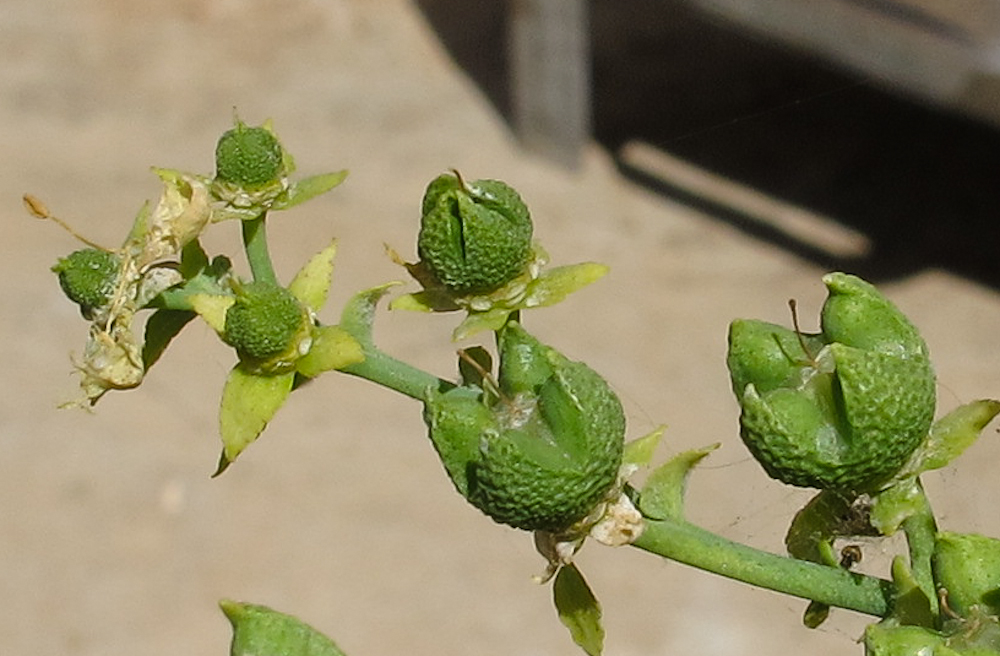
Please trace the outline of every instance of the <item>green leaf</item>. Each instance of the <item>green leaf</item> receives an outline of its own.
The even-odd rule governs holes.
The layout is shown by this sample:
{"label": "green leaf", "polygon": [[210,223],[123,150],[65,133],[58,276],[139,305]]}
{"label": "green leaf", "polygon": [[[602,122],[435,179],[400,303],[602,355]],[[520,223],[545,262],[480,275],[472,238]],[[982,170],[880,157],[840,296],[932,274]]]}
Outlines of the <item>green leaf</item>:
{"label": "green leaf", "polygon": [[434,288],[400,296],[392,300],[389,305],[389,310],[400,310],[424,312],[448,312],[457,310],[460,308],[443,288]]}
{"label": "green leaf", "polygon": [[330,286],[333,269],[333,261],[337,248],[336,241],[333,241],[325,248],[314,256],[302,267],[288,286],[289,291],[301,302],[316,312],[321,309],[325,303]]}
{"label": "green leaf", "polygon": [[222,600],[219,605],[234,628],[230,656],[345,656],[333,641],[309,625],[292,616],[278,612],[264,606],[226,600]]}
{"label": "green leaf", "polygon": [[651,473],[641,492],[639,499],[639,508],[644,516],[654,519],[683,519],[683,500],[686,481],[689,472],[705,457],[721,445],[717,443],[706,447],[680,453]]}
{"label": "green leaf", "polygon": [[902,556],[896,555],[893,560],[891,568],[892,578],[895,585],[895,600],[893,606],[893,617],[899,620],[901,624],[933,627],[935,621],[934,614],[930,600],[921,588],[906,561]]}
{"label": "green leaf", "polygon": [[331,190],[343,182],[348,174],[347,169],[335,172],[316,175],[291,183],[287,192],[276,200],[270,208],[274,210],[284,210],[300,204]]}
{"label": "green leaf", "polygon": [[355,294],[344,307],[341,316],[340,326],[359,342],[363,346],[372,346],[372,330],[375,308],[379,300],[394,286],[402,284],[398,282],[390,282]]}
{"label": "green leaf", "polygon": [[145,325],[145,336],[142,351],[142,359],[144,367],[147,370],[157,361],[172,340],[196,315],[194,311],[178,310],[168,310],[162,309],[156,311],[150,316]]}
{"label": "green leaf", "polygon": [[661,425],[648,434],[625,444],[623,455],[623,464],[644,467],[648,466],[652,460],[656,448],[659,444],[666,427]]}
{"label": "green leaf", "polygon": [[529,289],[522,306],[526,308],[535,307],[550,306],[562,301],[570,294],[598,280],[608,273],[609,267],[603,264],[587,262],[578,264],[558,267],[542,272],[537,279],[529,283]]}
{"label": "green leaf", "polygon": [[313,342],[308,353],[296,362],[296,370],[303,375],[312,378],[326,371],[343,368],[364,361],[364,356],[361,344],[343,329],[335,326],[321,326],[313,331]]}
{"label": "green leaf", "polygon": [[569,630],[574,642],[590,656],[598,656],[603,652],[604,631],[601,621],[602,612],[598,601],[575,564],[570,563],[559,570],[553,585],[554,603],[561,621]]}
{"label": "green leaf", "polygon": [[992,400],[977,400],[957,408],[935,422],[924,445],[919,449],[913,460],[907,467],[904,476],[914,476],[923,472],[944,467],[956,458],[978,438],[985,427],[1000,411],[1000,401]]}
{"label": "green leaf", "polygon": [[294,381],[294,372],[272,375],[257,375],[249,372],[244,365],[238,364],[230,373],[223,390],[220,417],[220,431],[223,443],[223,449],[218,469],[213,476],[221,474],[240,454],[250,444],[255,441],[288,397]]}
{"label": "green leaf", "polygon": [[179,271],[184,279],[189,279],[202,272],[210,266],[209,259],[199,240],[195,238],[185,244],[181,251],[181,257]]}

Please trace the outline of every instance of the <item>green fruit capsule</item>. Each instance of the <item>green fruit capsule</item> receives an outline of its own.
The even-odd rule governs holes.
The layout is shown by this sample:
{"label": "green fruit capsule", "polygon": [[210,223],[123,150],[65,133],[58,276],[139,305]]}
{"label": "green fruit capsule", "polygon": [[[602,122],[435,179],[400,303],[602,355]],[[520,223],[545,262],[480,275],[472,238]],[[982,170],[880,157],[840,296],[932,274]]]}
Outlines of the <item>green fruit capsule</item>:
{"label": "green fruit capsule", "polygon": [[932,561],[935,582],[943,593],[949,609],[959,616],[968,617],[974,606],[978,606],[991,615],[1000,615],[1000,540],[976,534],[963,534],[942,532],[937,537]]}
{"label": "green fruit capsule", "polygon": [[457,294],[484,294],[496,290],[523,272],[531,256],[532,224],[529,211],[516,191],[504,183],[496,180],[478,180],[468,184],[457,175],[445,174],[430,183],[423,198],[421,227],[418,237],[418,251],[421,261],[446,288]]}
{"label": "green fruit capsule", "polygon": [[256,282],[241,286],[237,293],[236,301],[226,312],[223,340],[236,349],[242,360],[251,362],[266,370],[279,370],[304,355],[309,350],[312,324],[307,310],[287,289],[270,283]]}
{"label": "green fruit capsule", "polygon": [[87,248],[76,251],[61,259],[52,267],[52,271],[58,274],[60,286],[68,298],[79,305],[81,312],[86,318],[90,318],[94,310],[107,305],[114,293],[118,284],[121,262],[118,256],[111,252],[94,248]]}
{"label": "green fruit capsule", "polygon": [[454,485],[469,502],[496,521],[521,529],[561,532],[587,516],[604,499],[615,484],[622,459],[625,421],[621,404],[606,382],[585,364],[570,361],[555,350],[538,342],[516,323],[510,323],[500,332],[500,398],[490,400],[478,387],[462,386],[443,393],[431,391],[425,405],[425,418],[433,442]]}
{"label": "green fruit capsule", "polygon": [[218,180],[249,189],[259,188],[277,180],[282,170],[283,154],[280,144],[272,132],[263,127],[249,127],[238,121],[236,126],[223,134],[217,143],[216,152],[216,176]]}
{"label": "green fruit capsule", "polygon": [[823,277],[830,294],[821,313],[821,334],[804,335],[777,325],[759,321],[737,320],[730,325],[728,363],[735,394],[741,405],[741,435],[746,445],[770,476],[792,485],[858,493],[876,490],[900,470],[927,435],[933,419],[935,404],[935,379],[924,341],[908,319],[871,285],[854,276],[835,272]]}

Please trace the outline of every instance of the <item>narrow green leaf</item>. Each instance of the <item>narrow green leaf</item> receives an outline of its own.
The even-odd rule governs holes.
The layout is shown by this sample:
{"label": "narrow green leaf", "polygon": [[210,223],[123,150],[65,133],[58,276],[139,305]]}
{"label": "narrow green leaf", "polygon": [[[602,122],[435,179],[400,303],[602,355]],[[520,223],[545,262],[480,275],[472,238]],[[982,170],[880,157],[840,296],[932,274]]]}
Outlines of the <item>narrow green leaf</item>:
{"label": "narrow green leaf", "polygon": [[623,456],[623,463],[627,465],[634,465],[638,467],[646,467],[651,463],[655,450],[659,443],[666,428],[666,426],[661,425],[648,434],[625,444]]}
{"label": "narrow green leaf", "polygon": [[220,606],[233,628],[230,656],[345,656],[333,641],[309,625],[292,616],[278,612],[264,606],[226,600],[222,600]]}
{"label": "narrow green leaf", "polygon": [[291,183],[287,193],[274,202],[271,209],[276,210],[284,210],[300,204],[331,190],[343,182],[348,174],[347,169],[335,172],[316,175]]}
{"label": "narrow green leaf", "polygon": [[590,656],[598,656],[602,653],[605,634],[601,621],[602,614],[600,604],[577,567],[572,563],[560,568],[553,584],[554,603],[561,621],[568,629],[575,643],[579,646]]}
{"label": "narrow green leaf", "polygon": [[178,310],[166,310],[162,309],[156,311],[150,316],[145,325],[145,334],[142,352],[143,367],[147,370],[157,361],[174,337],[197,315],[194,311]]}
{"label": "narrow green leaf", "polygon": [[529,290],[523,303],[523,307],[529,308],[553,305],[560,302],[570,294],[598,280],[608,273],[609,267],[602,264],[588,262],[558,267],[545,271],[535,280],[530,283]]}
{"label": "narrow green leaf", "polygon": [[312,378],[326,371],[343,368],[364,361],[364,356],[361,344],[349,334],[338,326],[322,326],[316,329],[313,334],[313,342],[308,353],[296,362],[296,370],[303,375]]}
{"label": "narrow green leaf", "polygon": [[250,372],[242,364],[238,364],[230,373],[223,390],[220,415],[220,431],[223,443],[223,450],[216,476],[222,473],[240,454],[250,444],[255,441],[288,397],[294,381],[294,372],[275,375],[257,375]]}
{"label": "narrow green leaf", "polygon": [[325,248],[315,255],[301,268],[288,286],[289,291],[301,302],[315,311],[320,310],[325,304],[332,279],[333,263],[337,248],[336,241],[333,241]]}
{"label": "narrow green leaf", "polygon": [[683,499],[687,476],[693,468],[705,457],[721,445],[717,443],[706,447],[680,453],[651,473],[639,496],[639,508],[644,516],[654,519],[683,519]]}
{"label": "narrow green leaf", "polygon": [[957,408],[935,422],[932,426],[926,442],[918,451],[915,460],[906,468],[906,475],[917,475],[923,472],[944,467],[957,457],[977,439],[985,427],[1000,411],[1000,401],[992,400],[977,400]]}

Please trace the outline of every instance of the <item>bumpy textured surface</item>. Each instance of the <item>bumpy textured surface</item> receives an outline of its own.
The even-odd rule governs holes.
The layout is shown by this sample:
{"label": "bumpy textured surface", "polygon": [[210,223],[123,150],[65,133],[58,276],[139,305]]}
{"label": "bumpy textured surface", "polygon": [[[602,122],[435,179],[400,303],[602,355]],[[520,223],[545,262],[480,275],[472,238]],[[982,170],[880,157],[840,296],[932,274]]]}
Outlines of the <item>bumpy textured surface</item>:
{"label": "bumpy textured surface", "polygon": [[216,150],[216,176],[220,180],[249,188],[262,186],[276,179],[282,163],[282,152],[280,144],[272,133],[263,127],[249,127],[242,124],[238,125],[224,133],[217,143]]}
{"label": "bumpy textured surface", "polygon": [[504,363],[514,362],[517,394],[488,406],[466,387],[430,397],[425,414],[435,445],[457,489],[476,507],[498,522],[527,530],[561,531],[583,518],[598,504],[615,483],[621,462],[626,419],[619,401],[602,377],[584,364],[571,362],[551,348],[541,345],[516,325],[506,328],[501,343],[501,387],[505,386]]}
{"label": "bumpy textured surface", "polygon": [[263,283],[252,283],[244,286],[238,295],[236,303],[227,311],[223,339],[238,350],[241,356],[263,360],[279,354],[286,350],[301,329],[303,320],[303,308],[289,291],[279,286]]}
{"label": "bumpy textured surface", "polygon": [[737,321],[730,328],[729,366],[735,392],[742,405],[741,435],[747,447],[771,477],[796,486],[857,492],[874,491],[899,471],[927,435],[935,410],[935,378],[924,342],[910,322],[867,282],[844,274],[832,274],[824,278],[831,293],[822,312],[823,334],[802,337],[809,352],[804,351],[794,331],[765,322]]}
{"label": "bumpy textured surface", "polygon": [[52,271],[58,274],[59,283],[67,297],[79,305],[84,315],[88,315],[92,309],[106,305],[117,286],[120,260],[114,253],[94,248],[88,248],[76,251],[61,259],[52,267]]}
{"label": "bumpy textured surface", "polygon": [[454,175],[441,175],[428,186],[423,199],[421,227],[418,237],[418,253],[422,261],[444,286],[457,293],[487,293],[501,286],[523,272],[531,252],[532,226],[529,212],[517,192],[503,182],[492,180],[480,180],[466,184]]}

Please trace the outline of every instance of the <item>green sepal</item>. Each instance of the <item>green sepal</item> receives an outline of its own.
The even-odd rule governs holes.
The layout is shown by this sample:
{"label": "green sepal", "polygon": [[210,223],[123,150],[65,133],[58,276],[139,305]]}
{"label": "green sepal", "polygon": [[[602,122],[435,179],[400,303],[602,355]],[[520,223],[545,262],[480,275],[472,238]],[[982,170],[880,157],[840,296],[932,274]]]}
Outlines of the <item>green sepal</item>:
{"label": "green sepal", "polygon": [[598,656],[602,653],[605,634],[602,622],[602,610],[599,602],[575,564],[571,563],[560,568],[553,583],[553,600],[560,620],[568,629],[575,643],[590,656]]}
{"label": "green sepal", "polygon": [[302,375],[311,378],[327,371],[341,369],[364,360],[362,345],[353,337],[339,326],[331,326],[321,326],[313,330],[312,337],[313,341],[309,352],[295,363],[295,370]]}
{"label": "green sepal", "polygon": [[309,625],[294,617],[260,605],[224,600],[219,604],[233,628],[230,656],[346,656],[333,641]]}
{"label": "green sepal", "polygon": [[290,183],[288,190],[278,197],[271,206],[271,210],[285,210],[305,202],[330,191],[341,184],[347,177],[349,173],[347,169],[334,172],[315,175]]}
{"label": "green sepal", "polygon": [[256,439],[286,400],[292,388],[295,376],[294,371],[271,375],[260,375],[253,373],[244,363],[239,363],[231,371],[223,389],[220,416],[220,432],[223,444],[223,449],[217,471],[212,476],[218,476]]}
{"label": "green sepal", "polygon": [[646,518],[683,520],[684,493],[687,478],[691,470],[704,458],[721,445],[717,443],[702,448],[686,451],[677,455],[651,473],[642,489],[639,499],[639,509]]}

